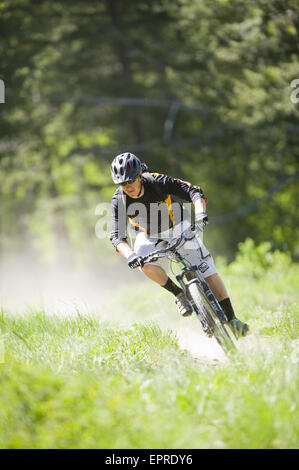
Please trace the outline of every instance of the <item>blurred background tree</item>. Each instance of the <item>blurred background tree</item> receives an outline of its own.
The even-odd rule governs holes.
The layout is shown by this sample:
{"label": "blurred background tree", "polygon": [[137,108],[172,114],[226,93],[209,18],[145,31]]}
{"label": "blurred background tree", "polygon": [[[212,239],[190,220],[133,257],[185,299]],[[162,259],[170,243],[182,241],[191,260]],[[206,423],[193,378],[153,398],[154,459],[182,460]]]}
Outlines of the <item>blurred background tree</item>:
{"label": "blurred background tree", "polygon": [[109,201],[115,189],[110,177],[110,163],[114,156],[123,151],[134,152],[154,170],[188,180],[202,187],[209,200],[208,211],[210,222],[206,235],[211,252],[233,258],[239,242],[250,236],[257,242],[270,241],[273,248],[290,252],[295,259],[299,257],[298,228],[299,103],[291,102],[291,81],[299,77],[299,5],[297,0],[176,0],[140,0],[136,2],[121,0],[76,0],[70,3],[53,0],[0,0],[0,78],[5,82],[5,104],[0,104],[0,164],[1,232],[0,255],[27,250],[45,260],[54,261],[63,254],[73,262],[100,259],[114,252],[108,240],[100,240],[95,236],[96,206],[102,201]]}

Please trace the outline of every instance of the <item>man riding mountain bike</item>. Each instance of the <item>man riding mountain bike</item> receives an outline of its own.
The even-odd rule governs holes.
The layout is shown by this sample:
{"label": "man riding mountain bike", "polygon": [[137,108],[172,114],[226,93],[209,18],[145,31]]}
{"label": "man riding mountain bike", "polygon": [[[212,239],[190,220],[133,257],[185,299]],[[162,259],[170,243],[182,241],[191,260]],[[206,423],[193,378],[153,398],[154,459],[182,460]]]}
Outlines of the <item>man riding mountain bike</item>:
{"label": "man riding mountain bike", "polygon": [[[203,229],[208,224],[208,217],[206,211],[207,200],[201,188],[190,183],[159,173],[151,173],[143,162],[132,153],[122,153],[114,158],[111,165],[111,175],[115,184],[119,185],[111,200],[112,227],[110,239],[117,251],[126,258],[129,268],[138,268],[149,278],[173,294],[180,314],[185,317],[192,314],[192,308],[182,289],[169,277],[161,262],[143,264],[142,257],[154,250],[163,242],[163,234],[162,225],[171,229],[176,223],[174,212],[174,197],[193,204],[195,209],[195,223]],[[239,336],[246,336],[250,326],[236,318],[227,290],[215,267],[213,259],[206,247],[202,242],[200,250],[194,250],[190,254],[194,263],[198,266],[224,312],[234,332]],[[137,233],[133,251],[127,240],[127,224],[128,220],[132,225]],[[167,210],[162,220],[158,220],[153,209],[157,208],[161,210],[164,206]],[[184,220],[184,205],[177,201],[179,209],[177,219]]]}

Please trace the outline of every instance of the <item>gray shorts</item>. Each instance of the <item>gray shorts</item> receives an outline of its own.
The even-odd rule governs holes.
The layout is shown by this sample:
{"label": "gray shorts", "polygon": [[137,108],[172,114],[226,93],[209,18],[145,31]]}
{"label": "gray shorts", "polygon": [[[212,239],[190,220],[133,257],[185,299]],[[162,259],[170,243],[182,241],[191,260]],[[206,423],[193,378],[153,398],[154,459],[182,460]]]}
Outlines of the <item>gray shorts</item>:
{"label": "gray shorts", "polygon": [[[217,273],[217,271],[212,257],[208,250],[203,243],[199,235],[195,235],[197,241],[193,240],[189,241],[181,248],[177,251],[192,264],[197,265],[203,276],[205,278]],[[161,248],[166,245],[167,242],[162,239],[163,235],[159,238],[150,238],[143,232],[139,232],[136,237],[134,248],[134,252],[139,255],[144,256],[157,249]],[[162,267],[167,273],[169,270],[169,260],[165,257],[157,260],[157,262],[151,263]]]}

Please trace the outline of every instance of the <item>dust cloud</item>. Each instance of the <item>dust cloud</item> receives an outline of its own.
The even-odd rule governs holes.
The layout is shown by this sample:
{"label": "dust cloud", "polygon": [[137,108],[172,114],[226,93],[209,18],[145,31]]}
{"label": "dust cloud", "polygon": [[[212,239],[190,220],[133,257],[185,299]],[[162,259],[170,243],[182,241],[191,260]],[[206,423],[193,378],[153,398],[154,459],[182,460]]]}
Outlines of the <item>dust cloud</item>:
{"label": "dust cloud", "polygon": [[[138,295],[138,283],[144,281],[141,272],[129,270],[124,260],[119,259],[117,263],[109,266],[95,262],[80,268],[76,267],[65,260],[52,264],[41,263],[27,252],[17,256],[2,259],[0,265],[0,306],[6,314],[12,315],[40,309],[48,315],[55,314],[61,316],[67,316],[80,314],[97,315],[104,320],[117,324],[120,317],[125,315],[120,307],[120,313],[112,316],[105,315],[105,307],[111,299],[115,299],[115,293],[121,288],[128,287],[128,292],[132,292],[132,284],[135,288],[134,295]],[[172,309],[171,314],[164,315],[153,311],[152,316],[146,318],[146,322],[152,320],[158,323],[163,330],[172,330],[177,337],[180,348],[188,351],[192,357],[206,364],[212,365],[226,360],[225,355],[216,341],[205,336],[195,315],[187,319],[181,318],[177,312],[171,295],[166,299]],[[143,321],[142,316],[128,316],[126,324]]]}
{"label": "dust cloud", "polygon": [[120,285],[126,282],[127,267],[120,263],[111,267],[94,263],[80,268],[62,260],[53,264],[41,262],[29,255],[24,254],[7,258],[0,263],[0,305],[10,313],[19,313],[29,308],[43,308],[46,313],[70,314],[73,312],[90,313],[98,309],[108,299],[116,285]]}

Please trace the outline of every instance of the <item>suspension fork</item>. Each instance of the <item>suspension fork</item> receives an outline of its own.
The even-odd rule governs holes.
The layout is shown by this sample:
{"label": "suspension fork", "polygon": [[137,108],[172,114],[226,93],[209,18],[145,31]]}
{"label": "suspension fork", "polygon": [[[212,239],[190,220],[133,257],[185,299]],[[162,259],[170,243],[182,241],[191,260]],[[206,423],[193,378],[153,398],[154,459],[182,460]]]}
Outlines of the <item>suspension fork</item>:
{"label": "suspension fork", "polygon": [[[190,301],[192,302],[192,299],[189,298],[188,289],[188,285],[195,282],[198,283],[204,296],[206,300],[213,308],[218,317],[222,323],[226,323],[228,321],[226,316],[223,311],[215,297],[207,283],[203,278],[198,271],[198,267],[195,265],[183,268],[181,273],[175,276]],[[186,277],[187,281],[186,283],[183,277]]]}

